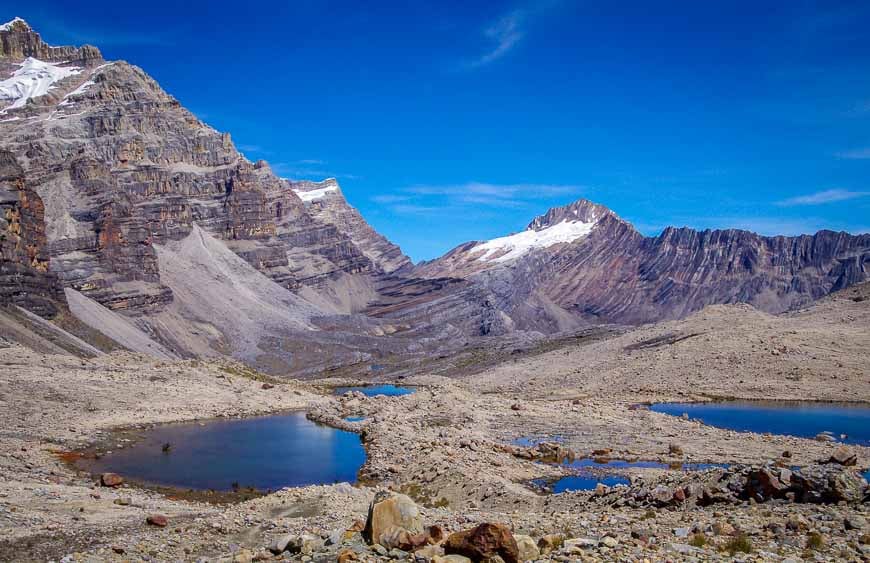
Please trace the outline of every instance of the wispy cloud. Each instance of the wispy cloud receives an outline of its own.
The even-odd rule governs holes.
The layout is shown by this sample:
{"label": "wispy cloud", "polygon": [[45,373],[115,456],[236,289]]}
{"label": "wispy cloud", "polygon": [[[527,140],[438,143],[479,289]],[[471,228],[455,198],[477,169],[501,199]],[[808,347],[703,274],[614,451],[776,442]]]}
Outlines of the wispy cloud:
{"label": "wispy cloud", "polygon": [[830,189],[806,195],[798,196],[777,202],[777,205],[784,206],[817,205],[850,200],[863,197],[870,196],[870,191],[855,191],[840,189]]}
{"label": "wispy cloud", "polygon": [[514,10],[500,18],[488,27],[484,29],[483,34],[490,44],[489,49],[478,57],[465,63],[467,68],[476,68],[487,65],[505,56],[522,40],[525,35],[524,25],[527,13],[523,10]]}
{"label": "wispy cloud", "polygon": [[273,171],[280,176],[294,180],[321,180],[328,177],[349,180],[357,179],[360,177],[353,174],[333,170],[316,165],[325,163],[324,161],[309,159],[302,159],[300,160],[285,162],[273,162],[269,163]]}
{"label": "wispy cloud", "polygon": [[497,184],[473,181],[461,184],[439,185],[416,185],[403,188],[394,193],[376,195],[371,198],[373,202],[390,206],[391,210],[397,213],[407,213],[436,212],[453,213],[460,209],[472,208],[476,210],[514,208],[536,205],[543,199],[559,197],[577,197],[587,189],[578,185],[538,184]]}
{"label": "wispy cloud", "polygon": [[870,159],[870,147],[867,148],[855,149],[854,150],[844,151],[836,154],[837,157],[843,159],[857,160],[864,159]]}
{"label": "wispy cloud", "polygon": [[237,144],[237,149],[243,152],[247,153],[266,154],[270,154],[270,151],[265,150],[261,146],[254,144]]}

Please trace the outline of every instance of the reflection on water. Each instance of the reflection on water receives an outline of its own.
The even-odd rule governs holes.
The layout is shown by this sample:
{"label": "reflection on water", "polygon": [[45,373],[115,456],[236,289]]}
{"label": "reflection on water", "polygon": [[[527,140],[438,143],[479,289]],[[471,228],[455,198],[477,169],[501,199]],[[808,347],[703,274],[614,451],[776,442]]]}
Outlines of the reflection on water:
{"label": "reflection on water", "polygon": [[729,401],[710,403],[664,403],[651,405],[650,410],[676,416],[687,414],[690,418],[699,419],[708,425],[739,431],[788,435],[810,438],[827,432],[833,439],[851,444],[870,446],[870,406],[856,404],[749,401]]}
{"label": "reflection on water", "polygon": [[[160,426],[146,432],[141,440],[129,447],[109,453],[98,460],[87,460],[85,467],[95,473],[114,472],[131,479],[159,485],[190,489],[225,491],[237,487],[252,487],[263,490],[295,486],[341,482],[355,482],[357,473],[367,457],[357,434],[316,424],[308,420],[303,412],[293,414],[236,420],[219,420],[203,424],[177,424]],[[163,452],[165,444],[169,444],[168,451]]]}
{"label": "reflection on water", "polygon": [[334,394],[341,395],[349,391],[353,391],[360,392],[365,395],[371,397],[379,395],[390,396],[400,396],[414,393],[415,389],[410,387],[398,386],[391,384],[383,384],[385,385],[363,386],[357,386],[339,387],[335,389]]}

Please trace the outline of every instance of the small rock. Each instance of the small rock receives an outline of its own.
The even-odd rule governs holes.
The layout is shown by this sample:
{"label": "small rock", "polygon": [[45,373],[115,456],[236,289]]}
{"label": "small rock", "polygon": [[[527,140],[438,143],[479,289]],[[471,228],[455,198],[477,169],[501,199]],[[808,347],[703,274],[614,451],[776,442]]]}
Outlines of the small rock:
{"label": "small rock", "polygon": [[690,533],[690,529],[688,528],[677,528],[673,530],[674,535],[679,538],[686,538],[688,537]]}
{"label": "small rock", "polygon": [[124,479],[120,475],[113,473],[103,473],[100,477],[100,482],[102,486],[107,487],[117,487],[124,483]]}
{"label": "small rock", "polygon": [[162,528],[168,526],[168,519],[165,515],[159,514],[151,514],[146,519],[146,523],[150,525]]}
{"label": "small rock", "polygon": [[619,543],[617,539],[611,536],[606,536],[601,540],[601,544],[607,547],[612,549],[616,547]]}
{"label": "small rock", "polygon": [[867,523],[865,518],[857,514],[853,514],[846,517],[844,521],[845,528],[848,530],[862,530],[867,527]]}

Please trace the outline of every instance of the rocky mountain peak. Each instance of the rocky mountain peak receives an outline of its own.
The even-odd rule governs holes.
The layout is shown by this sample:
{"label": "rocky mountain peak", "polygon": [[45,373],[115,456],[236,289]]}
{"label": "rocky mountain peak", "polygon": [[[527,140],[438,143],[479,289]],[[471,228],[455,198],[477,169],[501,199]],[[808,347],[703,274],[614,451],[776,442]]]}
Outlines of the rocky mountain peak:
{"label": "rocky mountain peak", "polygon": [[606,207],[586,199],[580,199],[565,206],[555,207],[550,209],[544,214],[534,218],[527,227],[527,230],[540,231],[566,221],[573,222],[592,223],[596,223],[605,217],[611,217],[616,219],[622,221],[613,211]]}
{"label": "rocky mountain peak", "polygon": [[0,25],[0,32],[25,32],[32,31],[32,29],[26,21],[19,17],[15,17],[10,21],[4,24]]}
{"label": "rocky mountain peak", "polygon": [[0,59],[10,59],[14,61],[19,61],[31,57],[43,62],[69,62],[82,63],[86,65],[98,64],[103,62],[102,53],[95,47],[88,44],[80,47],[68,46],[51,46],[44,42],[39,34],[23,18],[18,17],[0,26]]}

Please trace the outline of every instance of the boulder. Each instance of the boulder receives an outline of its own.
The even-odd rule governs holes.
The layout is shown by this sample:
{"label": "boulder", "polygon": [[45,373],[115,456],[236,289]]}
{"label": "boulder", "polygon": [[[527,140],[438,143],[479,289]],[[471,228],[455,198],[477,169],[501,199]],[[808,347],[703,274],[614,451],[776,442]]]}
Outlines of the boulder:
{"label": "boulder", "polygon": [[519,563],[519,549],[517,543],[509,529],[505,525],[490,523],[483,523],[472,529],[454,533],[449,536],[444,545],[445,554],[453,554],[462,555],[469,558],[473,561],[478,562],[499,556],[506,563]]}
{"label": "boulder", "polygon": [[753,498],[758,501],[764,501],[773,498],[781,498],[789,488],[789,483],[783,483],[780,479],[780,472],[768,467],[763,467],[749,473],[746,483],[745,494],[748,498]]}
{"label": "boulder", "polygon": [[280,554],[287,550],[288,547],[291,543],[294,537],[290,534],[285,534],[274,539],[270,544],[268,548],[270,552],[276,555]]}
{"label": "boulder", "polygon": [[826,463],[837,464],[844,466],[855,466],[857,463],[857,454],[846,446],[841,446],[836,448]]}
{"label": "boulder", "polygon": [[434,556],[431,560],[432,563],[473,563],[472,560],[467,557],[461,555],[455,554],[451,554],[444,556]]}
{"label": "boulder", "polygon": [[518,556],[520,561],[530,561],[538,559],[541,554],[537,544],[531,536],[518,534],[513,536],[517,544],[518,550]]}
{"label": "boulder", "polygon": [[103,473],[100,477],[100,482],[102,486],[107,487],[118,487],[124,483],[124,479],[119,475],[115,473]]}
{"label": "boulder", "polygon": [[562,547],[564,540],[564,536],[556,534],[547,534],[540,538],[537,545],[541,555],[546,555]]}
{"label": "boulder", "polygon": [[370,544],[379,544],[385,547],[399,547],[397,543],[392,542],[406,541],[410,542],[412,537],[424,532],[420,513],[416,504],[406,495],[382,491],[376,495],[369,508],[367,520],[362,533],[364,539]]}
{"label": "boulder", "polygon": [[836,465],[806,466],[792,475],[792,483],[796,493],[796,497],[799,502],[818,503],[836,503],[842,501],[849,503],[857,503],[862,501],[867,483],[857,470]]}
{"label": "boulder", "polygon": [[681,446],[675,443],[671,443],[668,447],[668,451],[669,455],[674,456],[683,456],[684,452]]}

